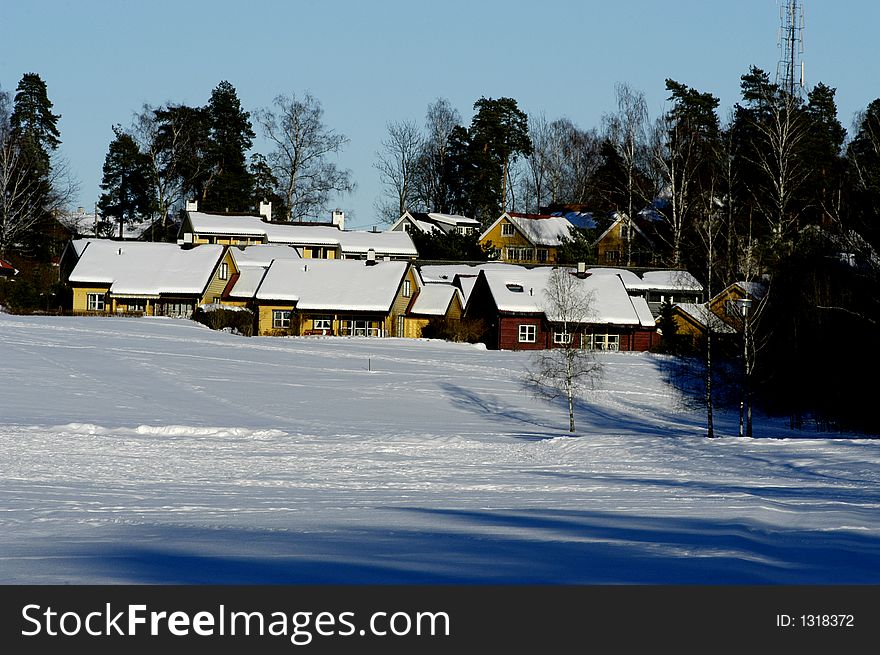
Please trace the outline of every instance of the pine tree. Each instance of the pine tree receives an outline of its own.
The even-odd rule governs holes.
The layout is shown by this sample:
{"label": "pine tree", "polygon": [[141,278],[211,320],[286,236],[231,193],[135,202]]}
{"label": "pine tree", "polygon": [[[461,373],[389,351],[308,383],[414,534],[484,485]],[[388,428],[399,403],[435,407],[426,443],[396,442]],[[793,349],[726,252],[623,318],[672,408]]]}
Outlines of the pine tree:
{"label": "pine tree", "polygon": [[254,180],[246,165],[246,153],[251,147],[255,134],[249,119],[250,114],[242,109],[235,88],[227,81],[221,81],[213,91],[206,109],[210,125],[210,136],[208,158],[213,173],[205,191],[204,209],[215,211],[246,211],[252,208],[252,201],[254,194]]}
{"label": "pine tree", "polygon": [[518,157],[532,152],[527,115],[518,108],[516,100],[505,97],[495,99],[483,97],[474,103],[476,113],[472,119],[469,135],[471,150],[471,159],[474,165],[475,182],[472,186],[472,193],[479,193],[477,200],[477,218],[494,220],[500,212],[509,210],[510,190],[510,168]]}
{"label": "pine tree", "polygon": [[14,108],[11,118],[12,134],[28,155],[28,162],[34,173],[47,177],[50,169],[50,155],[60,144],[60,133],[56,125],[61,116],[52,112],[53,103],[49,100],[45,82],[36,73],[25,73],[18,84],[14,101]]}
{"label": "pine tree", "polygon": [[114,126],[113,131],[116,138],[111,142],[104,162],[101,188],[104,192],[98,202],[98,206],[106,220],[111,219],[119,225],[119,235],[121,239],[124,225],[135,223],[153,213],[155,195],[151,183],[151,168],[149,158],[141,152],[133,137],[122,130],[121,126]]}
{"label": "pine tree", "polygon": [[21,78],[16,91],[13,107],[3,139],[3,153],[0,164],[2,171],[2,190],[4,194],[1,222],[0,250],[7,249],[16,239],[23,250],[40,259],[47,259],[52,252],[52,239],[47,237],[52,227],[51,211],[61,203],[62,196],[53,186],[52,154],[61,142],[57,122],[60,116],[51,112],[53,105],[48,96],[45,82],[36,73],[27,73]]}

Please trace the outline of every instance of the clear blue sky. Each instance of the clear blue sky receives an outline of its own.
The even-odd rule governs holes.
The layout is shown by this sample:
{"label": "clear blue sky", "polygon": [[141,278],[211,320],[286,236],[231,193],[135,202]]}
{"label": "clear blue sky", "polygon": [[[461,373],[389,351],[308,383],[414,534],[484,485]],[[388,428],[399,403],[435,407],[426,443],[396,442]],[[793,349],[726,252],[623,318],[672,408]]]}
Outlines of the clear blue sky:
{"label": "clear blue sky", "polygon": [[[61,147],[82,187],[78,205],[92,208],[100,193],[101,167],[116,123],[126,124],[141,104],[184,103],[203,106],[221,79],[234,84],[245,110],[269,105],[276,94],[311,92],[324,104],[326,124],[351,138],[337,163],[352,170],[359,187],[356,193],[334,203],[346,210],[349,227],[369,227],[377,222],[371,206],[381,190],[373,163],[388,121],[423,120],[427,105],[439,97],[447,98],[469,123],[474,102],[481,97],[514,97],[526,113],[543,113],[549,119],[567,117],[582,128],[598,127],[603,114],[613,110],[614,83],[625,82],[645,93],[653,116],[661,112],[665,101],[664,80],[669,77],[720,97],[724,113],[739,100],[739,79],[752,64],[776,75],[778,0],[530,0],[447,0],[425,3],[414,0],[204,0],[3,0],[0,4],[0,87],[11,92],[25,72],[36,72],[46,81],[55,112],[60,114]],[[840,120],[849,129],[854,115],[880,94],[880,48],[877,43],[880,5],[876,0],[806,0],[805,58],[808,87],[820,81],[836,88]],[[257,140],[255,150],[268,150]]]}

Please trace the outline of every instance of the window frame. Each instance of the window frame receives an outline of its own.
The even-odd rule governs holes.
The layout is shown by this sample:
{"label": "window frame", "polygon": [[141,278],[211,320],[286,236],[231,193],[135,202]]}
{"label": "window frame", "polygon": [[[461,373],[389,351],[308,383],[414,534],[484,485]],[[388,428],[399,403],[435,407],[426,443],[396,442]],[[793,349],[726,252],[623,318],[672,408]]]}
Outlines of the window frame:
{"label": "window frame", "polygon": [[87,293],[87,302],[86,307],[88,311],[102,312],[106,311],[106,293]]}
{"label": "window frame", "polygon": [[518,324],[518,343],[537,343],[537,326],[533,324]]}
{"label": "window frame", "polygon": [[273,329],[290,329],[291,325],[292,310],[286,310],[272,309],[272,323]]}

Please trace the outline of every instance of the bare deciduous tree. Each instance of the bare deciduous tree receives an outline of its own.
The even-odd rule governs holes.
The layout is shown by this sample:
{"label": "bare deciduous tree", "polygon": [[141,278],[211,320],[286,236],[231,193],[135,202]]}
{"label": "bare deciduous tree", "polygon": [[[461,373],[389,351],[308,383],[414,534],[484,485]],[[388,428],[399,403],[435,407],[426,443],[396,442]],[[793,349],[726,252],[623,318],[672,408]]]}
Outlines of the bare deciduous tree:
{"label": "bare deciduous tree", "polygon": [[152,189],[155,196],[155,210],[162,228],[166,227],[168,215],[174,207],[183,201],[186,190],[189,186],[185,170],[187,166],[196,163],[198,168],[193,172],[197,177],[206,172],[206,166],[199,167],[199,161],[190,159],[191,163],[185,164],[183,160],[187,153],[192,150],[192,131],[187,129],[180,114],[169,109],[163,111],[166,120],[160,120],[157,109],[145,103],[140,112],[134,114],[129,132],[149,162]]}
{"label": "bare deciduous tree", "polygon": [[461,124],[461,115],[445,98],[439,98],[426,108],[425,135],[416,177],[417,195],[419,202],[429,210],[444,213],[450,210],[451,196],[447,176],[449,149],[449,138],[454,128]]}
{"label": "bare deciduous tree", "polygon": [[615,88],[615,92],[618,109],[616,113],[603,117],[605,139],[611,144],[620,160],[623,168],[620,190],[626,199],[626,214],[628,223],[624,232],[627,250],[626,257],[628,266],[632,263],[632,229],[630,224],[638,203],[650,198],[653,190],[644,189],[642,183],[644,172],[647,168],[648,150],[647,146],[648,112],[644,93],[634,90],[625,83],[618,83]]}
{"label": "bare deciduous tree", "polygon": [[575,432],[574,401],[586,391],[593,388],[602,375],[603,367],[592,351],[584,347],[580,340],[584,326],[590,322],[594,315],[595,294],[585,287],[583,280],[571,271],[564,268],[555,268],[549,273],[544,293],[544,310],[547,320],[554,329],[554,347],[535,352],[524,379],[526,386],[539,396],[551,399],[565,398],[568,406],[570,432]]}
{"label": "bare deciduous tree", "polygon": [[417,125],[410,121],[387,123],[388,137],[381,142],[382,149],[377,154],[377,160],[374,164],[380,175],[380,180],[387,191],[387,195],[378,200],[375,207],[384,221],[390,223],[398,219],[417,202],[417,193],[415,179],[423,147],[423,138]]}
{"label": "bare deciduous tree", "polygon": [[529,117],[529,127],[534,151],[526,157],[527,174],[524,180],[523,194],[527,211],[539,211],[543,207],[558,203],[580,204],[585,201],[592,176],[600,164],[599,140],[595,133],[581,130],[565,117],[549,122],[543,114]]}
{"label": "bare deciduous tree", "polygon": [[327,208],[333,194],[353,192],[355,185],[349,170],[339,168],[329,158],[338,154],[349,141],[347,137],[326,126],[323,121],[323,109],[319,100],[307,92],[303,97],[279,95],[274,99],[274,108],[263,108],[254,114],[265,136],[275,147],[267,159],[280,185],[278,195],[283,198],[288,209],[287,220],[297,220],[316,215]]}

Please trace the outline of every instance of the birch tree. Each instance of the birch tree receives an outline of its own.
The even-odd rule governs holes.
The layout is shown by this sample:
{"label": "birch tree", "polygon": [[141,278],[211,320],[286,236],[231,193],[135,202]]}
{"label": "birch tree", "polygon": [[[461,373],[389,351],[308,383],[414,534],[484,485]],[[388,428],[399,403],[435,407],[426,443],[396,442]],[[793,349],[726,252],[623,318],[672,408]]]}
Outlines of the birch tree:
{"label": "birch tree", "polygon": [[701,178],[712,173],[707,170],[712,164],[712,154],[719,136],[719,123],[715,111],[720,101],[710,94],[704,94],[667,78],[666,87],[671,94],[672,107],[657,120],[651,135],[651,163],[657,177],[657,186],[660,196],[666,201],[660,212],[669,227],[668,244],[671,250],[671,264],[675,267],[683,266],[682,251],[684,242]]}
{"label": "birch tree", "polygon": [[376,208],[385,222],[394,222],[417,202],[416,174],[423,146],[423,139],[419,127],[412,121],[402,121],[387,123],[387,136],[381,143],[381,148],[376,154],[377,159],[373,165],[379,173],[380,181],[386,190],[386,195],[377,201]]}
{"label": "birch tree", "polygon": [[583,280],[570,270],[556,267],[550,272],[544,292],[543,307],[548,322],[554,330],[553,347],[535,352],[525,376],[525,383],[535,394],[548,399],[564,398],[567,403],[569,422],[569,432],[575,432],[574,400],[593,387],[601,377],[603,370],[602,364],[596,358],[592,350],[582,347],[580,340],[584,328],[594,316],[595,294],[584,287]]}
{"label": "birch tree", "polygon": [[618,83],[615,88],[617,112],[603,117],[605,138],[616,154],[622,168],[621,179],[617,181],[625,201],[625,209],[627,221],[624,232],[627,265],[631,264],[632,256],[632,222],[637,203],[641,203],[653,194],[643,186],[648,155],[647,141],[648,121],[647,104],[643,93],[634,90],[625,83]]}
{"label": "birch tree", "polygon": [[276,96],[272,108],[264,108],[254,113],[265,136],[274,147],[267,159],[279,184],[278,194],[283,198],[288,209],[285,220],[297,220],[316,215],[327,208],[334,194],[352,192],[356,186],[349,170],[340,168],[330,159],[339,154],[350,141],[347,137],[324,124],[323,108],[319,100],[307,93],[300,98],[296,94]]}
{"label": "birch tree", "polygon": [[450,177],[450,138],[456,128],[461,129],[461,115],[445,98],[439,98],[427,107],[421,153],[416,171],[416,193],[419,203],[429,210],[441,213],[450,213],[453,200],[453,193]]}

